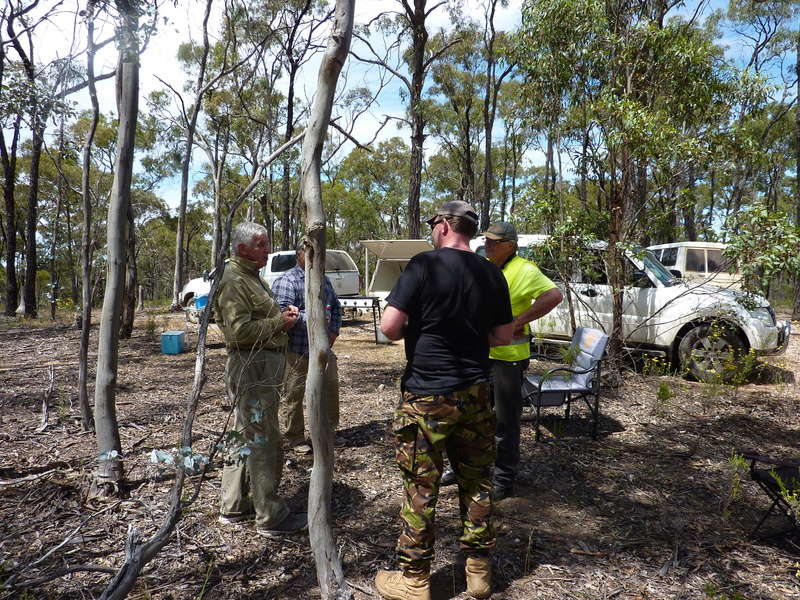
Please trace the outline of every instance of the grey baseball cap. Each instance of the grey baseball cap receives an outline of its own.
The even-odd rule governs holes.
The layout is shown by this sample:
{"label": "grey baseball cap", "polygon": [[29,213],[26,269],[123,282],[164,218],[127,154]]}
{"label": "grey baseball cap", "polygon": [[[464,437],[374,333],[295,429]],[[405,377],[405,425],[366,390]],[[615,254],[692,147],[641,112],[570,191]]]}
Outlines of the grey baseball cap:
{"label": "grey baseball cap", "polygon": [[469,204],[463,201],[453,200],[444,203],[437,211],[435,215],[426,221],[430,225],[440,216],[450,216],[465,217],[477,224],[478,222],[478,217],[474,208]]}
{"label": "grey baseball cap", "polygon": [[518,242],[518,236],[515,228],[511,223],[505,222],[496,222],[489,227],[486,231],[481,233],[487,238],[497,241],[507,241]]}

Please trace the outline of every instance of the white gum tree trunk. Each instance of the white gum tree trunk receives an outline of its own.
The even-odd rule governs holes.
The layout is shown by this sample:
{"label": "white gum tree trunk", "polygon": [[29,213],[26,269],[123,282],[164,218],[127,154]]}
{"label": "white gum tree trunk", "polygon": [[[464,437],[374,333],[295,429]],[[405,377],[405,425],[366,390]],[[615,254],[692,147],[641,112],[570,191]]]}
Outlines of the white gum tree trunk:
{"label": "white gum tree trunk", "polygon": [[139,92],[138,7],[136,0],[116,0],[120,23],[119,30],[119,59],[116,76],[117,99],[119,119],[114,177],[107,222],[107,276],[99,332],[98,355],[95,386],[95,421],[99,459],[95,480],[95,491],[102,493],[116,493],[124,476],[119,432],[116,415],[115,398],[118,363],[119,329],[127,250],[127,211],[130,201]]}
{"label": "white gum tree trunk", "polygon": [[348,53],[352,35],[355,0],[337,0],[333,28],[319,72],[317,89],[302,150],[302,194],[307,214],[306,220],[308,241],[306,265],[306,308],[308,316],[309,348],[309,362],[305,398],[309,411],[309,425],[314,453],[314,464],[311,476],[308,501],[310,542],[316,565],[318,581],[322,597],[328,599],[352,598],[352,592],[345,581],[340,558],[336,548],[332,529],[331,502],[333,463],[333,447],[330,430],[327,423],[327,408],[323,403],[323,373],[326,365],[329,345],[325,316],[323,279],[325,260],[325,221],[321,198],[320,179],[321,156],[331,114],[333,100],[339,75]]}

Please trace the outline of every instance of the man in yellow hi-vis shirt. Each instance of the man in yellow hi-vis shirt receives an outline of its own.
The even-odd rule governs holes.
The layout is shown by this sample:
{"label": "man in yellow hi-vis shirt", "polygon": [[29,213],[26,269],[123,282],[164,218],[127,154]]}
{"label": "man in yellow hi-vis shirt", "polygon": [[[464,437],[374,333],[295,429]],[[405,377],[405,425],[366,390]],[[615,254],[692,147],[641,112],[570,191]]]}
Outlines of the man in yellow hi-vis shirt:
{"label": "man in yellow hi-vis shirt", "polygon": [[505,498],[512,494],[520,457],[520,425],[522,409],[521,381],[530,361],[530,323],[548,313],[562,301],[563,294],[548,277],[543,274],[535,264],[517,255],[518,236],[513,224],[497,221],[484,232],[487,257],[502,270],[508,284],[513,318],[513,337],[510,345],[491,347],[490,352],[492,367],[494,408],[497,421],[495,438],[497,451],[492,491],[492,496],[495,501]]}

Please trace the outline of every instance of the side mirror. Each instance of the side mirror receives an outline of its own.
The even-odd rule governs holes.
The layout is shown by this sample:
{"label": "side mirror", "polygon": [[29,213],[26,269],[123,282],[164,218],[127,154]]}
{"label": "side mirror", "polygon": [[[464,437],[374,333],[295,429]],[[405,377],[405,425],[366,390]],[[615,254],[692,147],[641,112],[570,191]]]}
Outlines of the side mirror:
{"label": "side mirror", "polygon": [[675,276],[677,278],[682,278],[682,273],[680,270],[676,269],[669,269],[669,272]]}

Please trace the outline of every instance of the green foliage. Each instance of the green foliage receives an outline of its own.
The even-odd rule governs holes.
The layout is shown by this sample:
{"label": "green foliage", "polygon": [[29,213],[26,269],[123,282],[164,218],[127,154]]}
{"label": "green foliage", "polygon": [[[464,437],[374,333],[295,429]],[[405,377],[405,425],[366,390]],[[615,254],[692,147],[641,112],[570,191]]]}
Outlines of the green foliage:
{"label": "green foliage", "polygon": [[150,341],[155,341],[156,337],[156,327],[157,329],[156,320],[154,315],[149,313],[146,320],[144,329],[146,338]]}
{"label": "green foliage", "polygon": [[800,514],[800,488],[797,481],[789,482],[791,488],[786,483],[773,468],[771,475],[777,483],[779,487],[781,496],[782,496],[796,514]]}
{"label": "green foliage", "polygon": [[763,204],[759,203],[731,216],[726,224],[725,232],[730,236],[729,245],[725,250],[725,256],[736,262],[744,280],[745,288],[751,291],[765,295],[769,282],[774,276],[783,271],[796,276],[800,274],[800,227],[792,225],[787,215],[779,211],[772,210]]}
{"label": "green foliage", "polygon": [[747,463],[744,457],[734,451],[729,458],[726,464],[726,492],[722,499],[721,513],[724,520],[728,520],[731,517],[730,508],[733,503],[741,497],[742,481],[748,468]]}
{"label": "green foliage", "polygon": [[720,588],[711,582],[703,586],[703,596],[698,600],[747,600],[746,597],[741,594],[735,592],[730,594],[725,590]]}
{"label": "green foliage", "polygon": [[651,376],[660,377],[670,375],[672,371],[672,366],[671,362],[667,357],[659,355],[649,356],[650,355],[643,357],[642,368],[642,374],[645,376]]}

